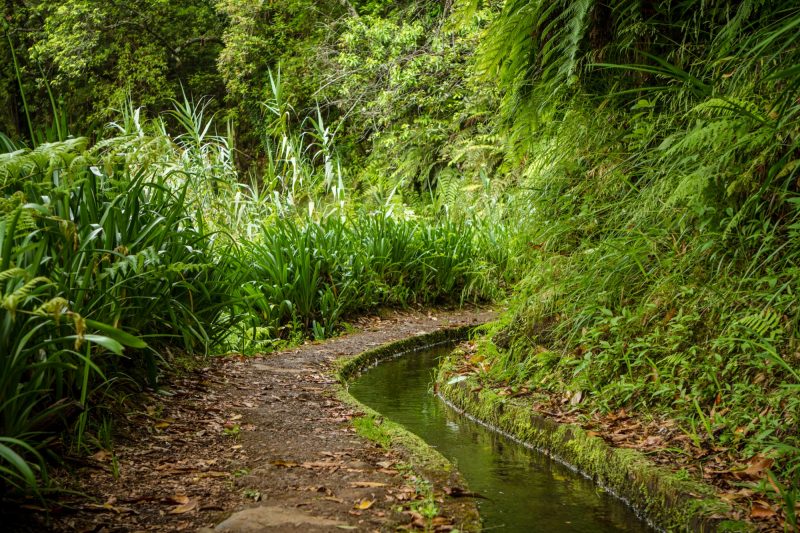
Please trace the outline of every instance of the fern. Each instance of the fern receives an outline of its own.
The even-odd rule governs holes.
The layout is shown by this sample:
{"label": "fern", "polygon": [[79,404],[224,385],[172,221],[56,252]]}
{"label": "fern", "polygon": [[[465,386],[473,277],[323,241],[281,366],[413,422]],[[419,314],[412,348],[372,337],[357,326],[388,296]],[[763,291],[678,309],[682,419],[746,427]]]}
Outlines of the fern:
{"label": "fern", "polygon": [[28,280],[23,284],[10,293],[5,294],[0,301],[0,306],[7,311],[13,318],[19,305],[26,300],[37,286],[44,284],[51,284],[50,280],[45,277],[39,276]]}
{"label": "fern", "polygon": [[741,318],[737,322],[738,325],[753,333],[760,339],[768,339],[772,341],[780,338],[785,333],[781,324],[781,315],[774,310],[766,308],[758,312],[749,314]]}

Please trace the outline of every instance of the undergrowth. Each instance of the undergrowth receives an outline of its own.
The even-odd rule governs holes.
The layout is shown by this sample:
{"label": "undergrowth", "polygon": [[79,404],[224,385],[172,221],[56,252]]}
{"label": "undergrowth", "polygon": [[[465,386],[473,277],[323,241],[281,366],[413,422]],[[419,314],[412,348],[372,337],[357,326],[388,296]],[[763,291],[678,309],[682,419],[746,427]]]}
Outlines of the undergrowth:
{"label": "undergrowth", "polygon": [[[232,164],[228,139],[215,133],[203,103],[195,105],[185,100],[165,117],[149,121],[130,108],[112,128],[113,135],[90,147],[86,138],[69,138],[28,148],[14,145],[0,157],[0,344],[2,416],[0,474],[5,490],[46,495],[48,463],[64,453],[84,453],[99,442],[90,412],[115,390],[157,386],[167,345],[197,357],[234,350],[251,353],[312,337],[320,340],[338,333],[344,317],[380,306],[443,303],[485,299],[497,295],[503,282],[492,277],[492,257],[499,253],[478,236],[479,221],[434,219],[380,205],[371,210],[344,202],[344,190],[326,179],[331,167],[324,160],[315,165],[309,152],[298,152],[288,167],[286,152],[273,162],[276,176],[271,183],[242,184]],[[182,133],[172,137],[165,128],[174,119]],[[299,137],[306,147],[317,142]],[[283,139],[288,130],[275,131]]]}

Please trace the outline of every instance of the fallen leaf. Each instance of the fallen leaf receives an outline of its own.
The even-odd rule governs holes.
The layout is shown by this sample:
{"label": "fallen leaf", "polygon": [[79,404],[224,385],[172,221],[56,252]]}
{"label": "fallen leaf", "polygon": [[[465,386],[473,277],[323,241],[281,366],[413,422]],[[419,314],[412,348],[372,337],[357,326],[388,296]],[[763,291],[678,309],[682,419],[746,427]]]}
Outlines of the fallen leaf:
{"label": "fallen leaf", "polygon": [[200,478],[215,478],[228,477],[230,474],[226,472],[216,471],[209,471],[207,472],[203,472],[198,474],[199,479]]}
{"label": "fallen leaf", "polygon": [[162,500],[166,503],[169,503],[177,505],[185,505],[189,503],[190,499],[188,496],[180,494],[176,494],[167,497]]}
{"label": "fallen leaf", "polygon": [[191,500],[185,504],[176,507],[169,511],[169,514],[183,514],[189,512],[193,510],[197,507],[197,500]]}
{"label": "fallen leaf", "polygon": [[740,499],[741,499],[741,495],[734,493],[733,493],[727,492],[729,493],[724,493],[720,494],[719,498],[729,503],[733,503]]}
{"label": "fallen leaf", "polygon": [[409,511],[407,512],[412,518],[412,525],[421,528],[425,528],[426,525],[424,517],[419,513],[415,511]]}
{"label": "fallen leaf", "polygon": [[87,504],[81,508],[84,509],[98,511],[112,511],[118,514],[126,513],[130,513],[133,511],[129,508],[125,507],[116,507],[107,503],[102,505],[98,504]]}
{"label": "fallen leaf", "polygon": [[657,435],[651,435],[642,442],[642,446],[649,447],[662,446],[663,442],[661,437]]}
{"label": "fallen leaf", "polygon": [[331,501],[338,503],[344,503],[344,499],[343,501],[342,499],[330,496],[326,496],[326,497],[321,498],[322,500]]}
{"label": "fallen leaf", "polygon": [[109,460],[112,456],[113,455],[109,452],[105,450],[101,450],[96,453],[90,456],[90,457],[96,461],[101,462],[105,462]]}
{"label": "fallen leaf", "polygon": [[332,462],[304,462],[298,466],[308,469],[325,468],[339,468],[340,464]]}
{"label": "fallen leaf", "polygon": [[355,482],[351,482],[350,485],[355,488],[372,488],[383,487],[387,486],[386,483],[377,482],[363,481],[357,481]]}
{"label": "fallen leaf", "polygon": [[580,403],[583,397],[583,391],[579,390],[573,394],[569,401],[570,405],[576,405]]}
{"label": "fallen leaf", "polygon": [[751,509],[750,517],[754,519],[763,519],[772,518],[776,513],[768,503],[761,500],[755,500]]}
{"label": "fallen leaf", "polygon": [[354,508],[360,510],[365,510],[370,508],[375,502],[375,500],[370,500],[364,499],[354,505]]}
{"label": "fallen leaf", "polygon": [[766,476],[766,471],[771,467],[775,460],[763,456],[759,454],[757,454],[748,461],[748,466],[743,470],[734,472],[734,476],[740,479],[759,480]]}

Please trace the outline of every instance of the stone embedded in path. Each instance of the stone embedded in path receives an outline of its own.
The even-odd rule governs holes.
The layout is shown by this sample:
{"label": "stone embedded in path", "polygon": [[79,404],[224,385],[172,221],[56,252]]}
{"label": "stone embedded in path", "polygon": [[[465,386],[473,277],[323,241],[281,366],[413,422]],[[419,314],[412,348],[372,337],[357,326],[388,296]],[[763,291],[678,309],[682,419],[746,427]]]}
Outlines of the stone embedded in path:
{"label": "stone embedded in path", "polygon": [[213,530],[207,529],[207,532],[213,531],[240,532],[251,532],[262,531],[266,528],[284,528],[288,526],[307,526],[325,528],[334,528],[347,525],[346,523],[306,514],[295,509],[291,509],[275,506],[261,506],[247,509],[234,513],[227,519],[216,526]]}

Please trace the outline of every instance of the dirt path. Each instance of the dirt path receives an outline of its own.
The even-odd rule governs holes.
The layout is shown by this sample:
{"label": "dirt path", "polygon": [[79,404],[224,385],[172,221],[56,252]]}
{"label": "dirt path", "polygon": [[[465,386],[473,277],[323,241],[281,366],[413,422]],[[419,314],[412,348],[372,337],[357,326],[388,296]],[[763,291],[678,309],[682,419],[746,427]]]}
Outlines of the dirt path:
{"label": "dirt path", "polygon": [[[409,506],[418,496],[419,483],[396,450],[388,451],[355,434],[350,420],[359,413],[336,399],[332,370],[336,361],[392,341],[440,329],[484,322],[492,318],[492,312],[481,310],[394,313],[384,318],[369,317],[356,324],[360,331],[331,340],[257,358],[218,358],[211,366],[173,380],[162,393],[148,395],[137,409],[114,423],[123,436],[117,438],[113,453],[101,452],[61,478],[71,480],[71,487],[89,494],[95,501],[78,498],[64,499],[46,524],[40,512],[35,525],[26,524],[19,529],[73,531],[264,531],[394,531],[398,526],[413,529],[421,517]],[[470,507],[471,502],[443,497],[443,486],[434,488],[444,515],[435,522],[437,532],[458,527],[458,509]]]}

